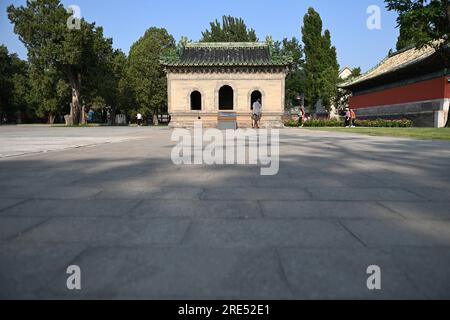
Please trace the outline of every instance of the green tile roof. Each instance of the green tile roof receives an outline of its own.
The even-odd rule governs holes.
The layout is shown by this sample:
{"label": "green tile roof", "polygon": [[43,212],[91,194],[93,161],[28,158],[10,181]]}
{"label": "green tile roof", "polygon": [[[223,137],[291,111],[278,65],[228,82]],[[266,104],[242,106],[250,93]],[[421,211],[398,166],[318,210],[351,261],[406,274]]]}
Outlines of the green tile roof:
{"label": "green tile roof", "polygon": [[236,42],[234,43],[229,42],[225,43],[190,43],[178,52],[172,52],[161,57],[161,65],[168,67],[235,67],[288,66],[292,64],[292,57],[274,54],[267,43],[263,42]]}

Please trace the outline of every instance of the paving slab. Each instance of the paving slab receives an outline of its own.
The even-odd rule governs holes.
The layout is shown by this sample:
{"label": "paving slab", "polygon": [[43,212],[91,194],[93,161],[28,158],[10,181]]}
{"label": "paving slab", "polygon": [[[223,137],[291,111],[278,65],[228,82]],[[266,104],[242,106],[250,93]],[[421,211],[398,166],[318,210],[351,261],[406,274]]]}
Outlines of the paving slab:
{"label": "paving slab", "polygon": [[334,188],[326,186],[322,188],[306,188],[313,196],[313,200],[319,200],[330,201],[334,200],[351,201],[412,201],[425,200],[419,196],[401,188],[360,188]]}
{"label": "paving slab", "polygon": [[24,234],[19,239],[24,242],[61,243],[83,243],[95,245],[116,244],[153,244],[157,245],[166,244],[177,244],[181,242],[184,237],[190,221],[181,219],[177,220],[173,219],[136,219],[112,218],[102,217],[104,218],[53,218]]}
{"label": "paving slab", "polygon": [[74,261],[85,271],[83,275],[84,285],[80,292],[69,292],[65,286],[65,275],[58,275],[41,293],[41,298],[50,298],[63,297],[69,299],[84,298],[143,299],[247,299],[252,298],[269,299],[292,298],[288,286],[284,280],[276,252],[272,250],[240,249],[149,247],[100,247],[89,250]]}
{"label": "paving slab", "polygon": [[402,216],[409,219],[437,219],[450,220],[450,201],[446,202],[436,202],[428,201],[426,202],[383,202],[382,205],[398,213]]}
{"label": "paving slab", "polygon": [[107,200],[91,199],[84,199],[80,201],[79,199],[62,200],[42,200],[35,199],[22,202],[8,209],[5,209],[0,212],[0,216],[15,217],[71,217],[75,218],[80,217],[123,217],[129,215],[133,208],[137,206],[140,202],[132,200],[123,200],[111,199]]}
{"label": "paving slab", "polygon": [[45,218],[31,218],[25,217],[21,218],[17,217],[11,218],[13,217],[0,217],[0,241],[8,240],[9,239],[20,236],[28,231],[33,228],[38,226],[47,220]]}
{"label": "paving slab", "polygon": [[260,201],[264,217],[277,218],[326,219],[336,218],[349,219],[403,219],[401,215],[388,208],[387,208],[376,202],[339,201]]}
{"label": "paving slab", "polygon": [[450,247],[450,221],[430,220],[419,220],[406,219],[402,220],[367,220],[363,221],[349,220],[341,221],[345,226],[368,246],[371,247],[411,246],[436,247]]}
{"label": "paving slab", "polygon": [[72,265],[78,255],[86,249],[86,246],[78,244],[69,245],[63,244],[45,244],[12,242],[0,244],[0,282],[1,286],[0,295],[0,299],[39,299],[39,295],[42,289],[53,279],[58,275],[65,278],[64,285],[66,284],[67,276],[66,271],[68,266]]}
{"label": "paving slab", "polygon": [[268,219],[250,219],[246,220],[234,219],[201,219],[193,222],[185,239],[185,244],[189,246],[197,246],[201,245],[211,247],[255,247],[259,248],[272,247],[357,247],[362,245],[356,239],[336,222],[332,221],[314,220],[290,220]]}
{"label": "paving slab", "polygon": [[[350,250],[346,249],[327,250],[321,249],[289,249],[279,249],[281,260],[287,280],[297,299],[422,299],[427,298],[410,280],[406,274],[395,264],[395,260],[388,254],[377,250],[357,249]],[[369,290],[367,286],[367,268],[373,264],[381,268],[381,290]]]}
{"label": "paving slab", "polygon": [[206,201],[184,200],[144,200],[134,209],[132,213],[135,217],[139,218],[143,217],[148,218],[165,218],[169,217],[176,218],[240,218],[245,219],[262,217],[261,209],[257,201],[222,201]]}
{"label": "paving slab", "polygon": [[302,189],[280,188],[271,188],[269,186],[265,188],[238,188],[234,187],[226,188],[214,188],[206,189],[201,199],[210,200],[250,200],[254,201],[259,200],[311,200],[311,195],[306,190]]}

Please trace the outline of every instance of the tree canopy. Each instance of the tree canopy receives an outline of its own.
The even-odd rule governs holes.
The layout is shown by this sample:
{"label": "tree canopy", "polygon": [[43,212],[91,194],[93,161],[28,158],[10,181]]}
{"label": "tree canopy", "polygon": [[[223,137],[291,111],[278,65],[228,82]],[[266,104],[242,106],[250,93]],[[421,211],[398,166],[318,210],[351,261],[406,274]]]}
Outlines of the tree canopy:
{"label": "tree canopy", "polygon": [[273,46],[276,51],[282,55],[288,55],[293,57],[293,63],[290,72],[286,78],[285,91],[285,99],[287,105],[295,105],[298,101],[298,96],[304,93],[305,87],[305,74],[304,65],[303,48],[298,39],[294,37],[290,39],[285,38],[281,41],[276,41]]}
{"label": "tree canopy", "polygon": [[206,30],[202,33],[202,37],[201,42],[257,42],[258,40],[255,30],[247,28],[247,27],[243,19],[230,16],[222,16],[222,24],[217,20],[210,23],[210,30]]}
{"label": "tree canopy", "polygon": [[127,72],[127,77],[132,88],[136,105],[134,108],[135,113],[139,112],[145,115],[153,114],[157,114],[160,109],[167,105],[167,78],[160,63],[160,55],[176,49],[176,43],[172,35],[168,34],[167,29],[152,27],[145,32],[145,35],[133,44],[130,50]]}
{"label": "tree canopy", "polygon": [[419,48],[430,44],[436,40],[445,39],[448,45],[448,39],[450,32],[449,8],[450,4],[448,0],[385,0],[387,9],[391,11],[396,11],[399,15],[397,19],[398,26],[400,29],[400,35],[397,44],[397,50],[413,45]]}
{"label": "tree canopy", "polygon": [[25,6],[18,6],[10,5],[7,10],[9,19],[14,25],[14,30],[24,44],[28,51],[28,60],[38,75],[46,75],[50,72],[60,74],[70,85],[72,93],[71,114],[71,122],[78,124],[81,118],[80,114],[82,101],[88,103],[97,98],[97,94],[102,91],[99,87],[104,83],[105,69],[108,59],[112,54],[112,40],[104,38],[102,28],[87,22],[82,18],[79,29],[67,27],[67,21],[70,15],[59,0],[28,0]]}
{"label": "tree canopy", "polygon": [[305,73],[306,77],[305,92],[305,99],[312,109],[316,103],[320,101],[329,109],[336,95],[336,89],[338,80],[339,66],[337,62],[337,57],[336,48],[331,43],[331,35],[328,29],[322,33],[322,21],[320,16],[313,8],[309,8],[307,13],[304,17],[304,24],[302,28],[302,37],[304,45],[305,59]]}

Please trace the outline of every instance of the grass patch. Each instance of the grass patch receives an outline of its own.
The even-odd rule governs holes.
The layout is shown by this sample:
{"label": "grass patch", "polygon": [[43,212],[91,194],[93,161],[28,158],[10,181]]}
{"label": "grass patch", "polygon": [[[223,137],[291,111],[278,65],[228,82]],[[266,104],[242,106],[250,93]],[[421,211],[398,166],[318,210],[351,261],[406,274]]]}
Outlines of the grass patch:
{"label": "grass patch", "polygon": [[309,130],[328,131],[341,132],[352,133],[365,134],[375,136],[382,136],[403,137],[419,139],[428,140],[450,140],[450,128],[364,128],[360,127],[354,128],[326,127],[322,128],[306,128]]}

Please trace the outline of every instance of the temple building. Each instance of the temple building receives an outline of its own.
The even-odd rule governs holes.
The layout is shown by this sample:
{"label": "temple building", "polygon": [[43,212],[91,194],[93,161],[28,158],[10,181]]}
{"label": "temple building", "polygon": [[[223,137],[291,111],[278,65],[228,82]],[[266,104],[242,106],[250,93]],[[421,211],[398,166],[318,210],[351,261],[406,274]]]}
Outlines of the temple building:
{"label": "temple building", "polygon": [[449,62],[450,56],[447,46],[437,50],[433,47],[429,46],[419,50],[414,48],[407,49],[391,54],[377,66],[363,75],[344,84],[339,87],[352,91],[352,96],[349,102],[351,108],[355,109],[359,119],[373,119],[377,118],[390,119],[411,119],[415,126],[434,127],[443,127],[447,124],[450,100],[450,75]]}
{"label": "temple building", "polygon": [[261,125],[265,127],[283,127],[282,119],[285,107],[285,80],[293,58],[276,54],[269,43],[255,43],[189,43],[177,52],[162,57],[161,62],[167,74],[168,86],[168,110],[171,117],[171,127],[192,127],[195,121],[202,120],[204,127],[218,127],[221,119],[230,119],[236,123],[238,128],[251,127],[251,107],[256,100],[261,99],[263,114]]}

